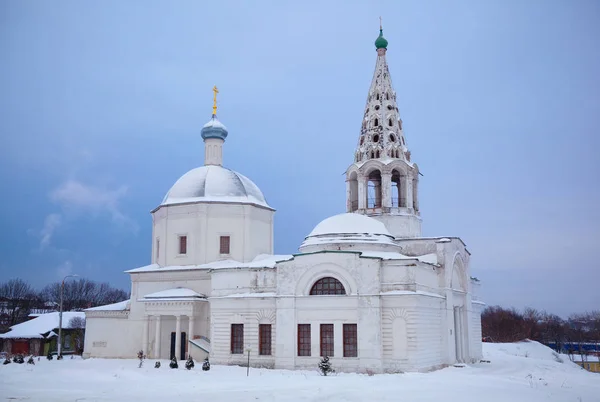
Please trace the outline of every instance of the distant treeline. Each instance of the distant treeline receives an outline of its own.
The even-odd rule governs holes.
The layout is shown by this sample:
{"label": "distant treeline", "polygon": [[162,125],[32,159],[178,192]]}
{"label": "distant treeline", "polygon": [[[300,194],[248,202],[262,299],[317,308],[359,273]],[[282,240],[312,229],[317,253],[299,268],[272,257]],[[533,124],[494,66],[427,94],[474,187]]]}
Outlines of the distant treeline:
{"label": "distant treeline", "polygon": [[554,347],[559,351],[584,354],[585,350],[584,345],[588,343],[595,343],[600,342],[600,310],[579,314],[572,314],[566,320],[556,315],[526,307],[522,313],[513,308],[508,309],[497,306],[489,306],[482,313],[482,332],[484,341],[491,342],[514,342],[526,339],[535,340]]}
{"label": "distant treeline", "polygon": [[[13,279],[6,282],[0,283],[0,333],[6,332],[10,326],[26,321],[30,313],[40,313],[59,310],[61,282],[50,283],[40,290],[36,290],[28,283],[20,279]],[[63,311],[75,311],[125,300],[129,298],[129,294],[123,290],[115,288],[106,283],[100,283],[84,278],[65,281],[63,295]]]}

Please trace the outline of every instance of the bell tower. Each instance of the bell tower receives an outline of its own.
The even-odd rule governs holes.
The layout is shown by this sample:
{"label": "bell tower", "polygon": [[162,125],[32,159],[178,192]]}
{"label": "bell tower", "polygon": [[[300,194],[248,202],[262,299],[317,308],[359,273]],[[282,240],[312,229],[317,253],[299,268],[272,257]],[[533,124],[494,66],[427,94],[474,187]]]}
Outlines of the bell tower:
{"label": "bell tower", "polygon": [[419,170],[417,164],[411,161],[411,154],[407,147],[402,124],[386,59],[388,42],[383,36],[383,31],[380,24],[380,33],[375,42],[377,57],[374,75],[369,90],[359,138],[354,155],[354,163],[346,170],[347,196],[347,212],[360,213],[374,218],[384,223],[389,232],[398,238],[421,237],[421,219],[419,210],[418,193]]}

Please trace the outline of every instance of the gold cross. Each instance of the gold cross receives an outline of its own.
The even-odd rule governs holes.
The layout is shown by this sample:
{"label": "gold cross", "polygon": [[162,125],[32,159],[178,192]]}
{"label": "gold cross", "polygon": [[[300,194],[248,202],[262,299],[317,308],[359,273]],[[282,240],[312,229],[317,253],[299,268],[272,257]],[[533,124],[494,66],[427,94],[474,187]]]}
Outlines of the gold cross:
{"label": "gold cross", "polygon": [[382,17],[381,16],[379,17],[380,21],[380,30],[382,30]]}
{"label": "gold cross", "polygon": [[216,85],[212,88],[214,94],[213,101],[213,115],[216,116],[217,106],[217,93],[219,93],[218,89],[217,89]]}

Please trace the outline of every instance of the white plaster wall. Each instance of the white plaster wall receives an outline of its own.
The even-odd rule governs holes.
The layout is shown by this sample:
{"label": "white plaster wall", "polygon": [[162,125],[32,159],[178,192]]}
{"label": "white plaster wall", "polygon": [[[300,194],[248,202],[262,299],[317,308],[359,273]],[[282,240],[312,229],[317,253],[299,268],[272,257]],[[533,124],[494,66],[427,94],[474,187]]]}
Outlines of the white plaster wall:
{"label": "white plaster wall", "polygon": [[276,269],[272,268],[258,268],[254,269],[216,269],[211,271],[211,275],[212,289],[211,296],[221,296],[244,293],[271,292],[276,292]]}
{"label": "white plaster wall", "polygon": [[[330,359],[337,371],[362,371],[369,369],[375,372],[381,371],[381,318],[379,302],[380,281],[379,274],[381,261],[377,259],[362,259],[355,253],[324,252],[297,256],[292,260],[278,264],[277,269],[278,292],[277,305],[277,347],[276,368],[315,368],[320,360],[320,324],[334,324],[334,356]],[[325,276],[332,276],[339,280],[345,287],[347,295],[341,296],[309,296],[313,283]],[[358,357],[343,357],[343,323],[357,324]],[[297,357],[297,324],[311,324],[311,357]]]}
{"label": "white plaster wall", "polygon": [[418,216],[410,214],[402,215],[404,214],[371,214],[367,213],[366,215],[378,220],[383,223],[392,235],[398,238],[407,238],[420,237],[422,232],[421,228],[422,222],[421,218]]}
{"label": "white plaster wall", "polygon": [[382,306],[383,366],[385,372],[424,371],[443,366],[444,361],[444,344],[442,335],[445,329],[442,321],[444,298],[421,295],[391,295],[382,297]]}
{"label": "white plaster wall", "polygon": [[[248,204],[203,203],[173,205],[161,207],[153,213],[152,262],[162,266],[175,265],[197,265],[224,259],[232,259],[244,262],[250,261],[260,254],[273,254],[273,219],[274,211]],[[220,254],[220,236],[230,236],[230,254],[224,255]],[[187,235],[187,254],[179,255],[179,236]],[[159,248],[157,253],[157,243]]]}
{"label": "white plaster wall", "polygon": [[84,345],[84,356],[88,357],[115,358],[135,358],[142,344],[142,322],[137,320],[128,319],[126,314],[118,313],[114,313],[102,316],[98,314],[91,315],[86,312],[86,327]]}
{"label": "white plaster wall", "polygon": [[[211,299],[211,362],[218,364],[235,364],[246,365],[248,357],[247,348],[251,349],[250,356],[251,367],[265,367],[274,368],[275,356],[278,350],[275,340],[277,331],[275,305],[275,299],[271,297],[251,297],[239,298],[217,297]],[[259,356],[259,324],[271,324],[271,332],[272,338],[271,342],[272,352],[270,356]],[[231,354],[231,324],[244,324],[244,354]]]}
{"label": "white plaster wall", "polygon": [[136,319],[141,319],[145,312],[143,302],[137,301],[148,294],[160,291],[180,287],[188,288],[205,295],[209,296],[211,292],[211,286],[210,275],[207,270],[183,270],[181,271],[166,271],[142,273],[135,273],[131,274],[132,283],[131,296],[130,315]]}
{"label": "white plaster wall", "polygon": [[414,291],[419,290],[428,292],[439,293],[439,277],[441,272],[433,266],[413,260],[388,260],[383,262],[381,274],[382,280],[381,288],[382,292],[397,290],[409,290]]}

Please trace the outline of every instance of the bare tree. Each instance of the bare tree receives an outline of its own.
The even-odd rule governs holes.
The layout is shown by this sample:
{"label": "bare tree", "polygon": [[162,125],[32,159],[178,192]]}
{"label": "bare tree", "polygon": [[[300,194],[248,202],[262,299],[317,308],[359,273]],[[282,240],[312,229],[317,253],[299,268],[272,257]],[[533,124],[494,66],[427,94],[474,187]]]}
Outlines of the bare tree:
{"label": "bare tree", "polygon": [[38,299],[36,293],[28,283],[20,279],[12,279],[7,282],[0,284],[0,300],[2,300],[0,307],[2,311],[0,313],[3,317],[3,323],[6,328],[19,323],[25,321],[32,307],[37,303]]}
{"label": "bare tree", "polygon": [[69,322],[68,327],[73,330],[73,334],[74,340],[76,347],[77,352],[79,355],[83,351],[85,327],[86,323],[85,318],[81,317],[73,317]]}
{"label": "bare tree", "polygon": [[[128,298],[128,293],[120,289],[113,288],[107,283],[97,283],[88,279],[82,278],[78,280],[65,282],[63,293],[63,311],[80,310],[101,305],[122,301]],[[61,283],[58,282],[47,285],[41,292],[43,296],[44,300],[59,303],[60,299]]]}

